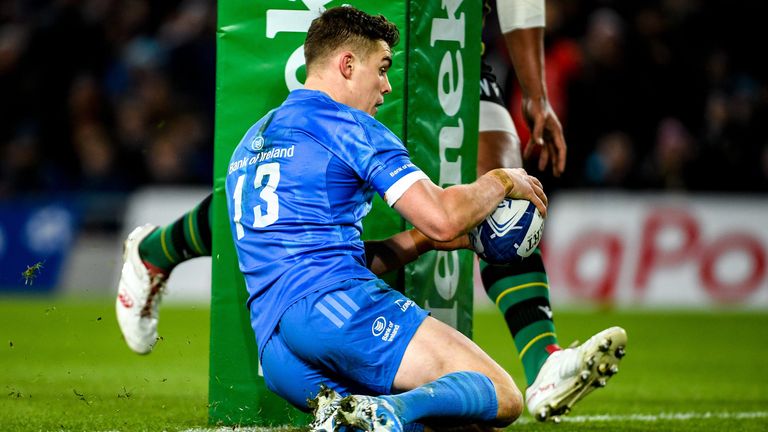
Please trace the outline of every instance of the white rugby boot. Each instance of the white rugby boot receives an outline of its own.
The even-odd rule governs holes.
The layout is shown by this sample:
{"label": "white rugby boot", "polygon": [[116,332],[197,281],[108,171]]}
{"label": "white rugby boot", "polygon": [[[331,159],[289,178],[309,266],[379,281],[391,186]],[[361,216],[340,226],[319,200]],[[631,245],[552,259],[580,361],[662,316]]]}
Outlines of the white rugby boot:
{"label": "white rugby boot", "polygon": [[604,387],[609,379],[618,372],[618,365],[625,352],[627,337],[625,330],[620,327],[612,327],[598,333],[579,346],[554,352],[546,360],[534,382],[526,391],[526,402],[529,412],[539,421],[560,421],[560,416],[568,414],[574,405],[595,389]]}
{"label": "white rugby boot", "polygon": [[369,396],[356,395],[353,395],[342,398],[340,402],[340,406],[336,418],[336,420],[339,425],[351,427],[366,432],[400,432],[404,429],[401,420],[399,419],[390,403],[381,398]]}
{"label": "white rugby boot", "polygon": [[310,432],[334,432],[340,429],[336,419],[342,397],[334,390],[322,384],[317,396],[313,399],[308,401],[308,405],[312,410],[314,419],[309,425]]}
{"label": "white rugby boot", "polygon": [[165,289],[168,275],[159,271],[151,271],[139,257],[139,243],[158,227],[150,224],[145,224],[134,229],[128,236],[124,243],[123,256],[123,265],[118,286],[118,292],[116,300],[116,313],[119,326],[125,341],[131,350],[139,354],[146,354],[151,351],[158,339],[157,327],[159,316],[159,305]]}

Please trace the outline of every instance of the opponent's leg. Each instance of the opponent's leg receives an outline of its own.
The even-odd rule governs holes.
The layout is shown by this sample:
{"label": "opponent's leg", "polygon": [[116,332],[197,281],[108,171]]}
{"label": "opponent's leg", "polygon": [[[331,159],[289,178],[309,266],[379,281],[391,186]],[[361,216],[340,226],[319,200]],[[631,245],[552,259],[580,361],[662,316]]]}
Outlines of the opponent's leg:
{"label": "opponent's leg", "polygon": [[549,297],[549,287],[546,273],[539,248],[533,254],[518,263],[503,265],[493,265],[480,260],[481,279],[489,297],[502,313],[512,336],[525,372],[527,384],[532,384],[549,355],[559,349]]}
{"label": "opponent's leg", "polygon": [[211,255],[210,207],[212,195],[208,195],[201,203],[169,225],[154,230],[139,243],[139,255],[146,264],[153,266],[168,274],[172,271],[175,266],[187,260],[197,257]]}
{"label": "opponent's leg", "polygon": [[534,382],[526,389],[526,403],[530,413],[541,421],[551,420],[558,422],[560,416],[569,413],[574,404],[596,389],[605,386],[610,378],[618,372],[618,365],[625,352],[627,341],[626,331],[619,327],[612,327],[596,334],[580,346],[555,352],[546,360]]}
{"label": "opponent's leg", "polygon": [[159,229],[155,225],[148,224],[135,228],[129,235],[124,243],[123,263],[116,302],[116,311],[119,327],[128,346],[134,351],[140,354],[146,354],[150,352],[158,339],[157,326],[159,318],[159,305],[166,286],[167,279],[172,269],[181,262],[200,256],[209,256],[211,251],[210,206],[212,196],[208,195],[200,204],[171,224]]}
{"label": "opponent's leg", "polygon": [[[618,371],[618,363],[623,354],[627,336],[623,329],[615,327],[599,333],[577,348],[559,350],[549,299],[549,287],[545,268],[539,250],[523,261],[504,266],[489,265],[480,261],[481,277],[484,287],[490,298],[502,312],[515,342],[529,386],[526,392],[526,402],[530,413],[540,420],[559,419],[560,415],[567,414],[574,405],[594,389],[605,385],[608,378]],[[520,140],[491,68],[483,63],[482,72],[480,114],[480,133],[478,147],[478,175],[499,167],[520,168],[522,164]]]}
{"label": "opponent's leg", "polygon": [[[506,265],[490,265],[480,260],[481,278],[486,292],[501,311],[515,342],[529,385],[534,381],[541,367],[549,354],[559,349],[549,300],[549,292],[546,271],[538,248],[533,255],[519,262]],[[521,168],[523,163],[517,131],[510,115],[504,104],[504,99],[492,70],[487,64],[483,64],[482,87],[488,91],[481,92],[480,113],[480,132],[478,146],[478,176],[498,167]]]}

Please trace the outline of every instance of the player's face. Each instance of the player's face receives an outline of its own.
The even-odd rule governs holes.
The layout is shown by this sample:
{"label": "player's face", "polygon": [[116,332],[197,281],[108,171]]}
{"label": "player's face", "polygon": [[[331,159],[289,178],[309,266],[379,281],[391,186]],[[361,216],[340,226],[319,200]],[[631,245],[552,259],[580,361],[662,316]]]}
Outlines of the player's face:
{"label": "player's face", "polygon": [[383,41],[377,41],[377,48],[357,62],[356,73],[353,74],[354,86],[354,100],[352,106],[368,113],[374,117],[378,111],[378,107],[384,102],[384,95],[393,91],[388,79],[388,71],[392,63],[392,57],[391,50],[387,43]]}

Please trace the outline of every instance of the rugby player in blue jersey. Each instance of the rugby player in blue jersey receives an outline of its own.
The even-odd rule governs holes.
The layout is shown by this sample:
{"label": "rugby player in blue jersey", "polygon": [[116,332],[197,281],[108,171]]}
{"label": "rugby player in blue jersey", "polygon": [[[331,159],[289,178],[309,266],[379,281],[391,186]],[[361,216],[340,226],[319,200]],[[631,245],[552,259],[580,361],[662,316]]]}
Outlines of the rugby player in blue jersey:
{"label": "rugby player in blue jersey", "polygon": [[[547,276],[540,253],[536,253],[522,262],[504,266],[481,264],[482,281],[490,297],[501,309],[519,352],[528,383],[526,398],[529,411],[540,420],[557,419],[593,389],[602,386],[613,373],[626,341],[625,331],[616,327],[600,332],[578,347],[561,350],[558,345],[550,306]],[[148,224],[135,229],[126,241],[124,264],[117,303],[118,321],[127,343],[135,352],[148,353],[157,339],[158,307],[168,274],[176,264],[197,256],[210,255],[210,195],[201,204],[172,224],[160,229]],[[531,143],[541,145],[540,170],[550,163],[556,177],[564,170],[566,149],[560,124],[547,101],[543,70],[544,1],[522,2],[515,0],[498,0],[497,7],[500,23],[523,93],[523,107],[532,133]],[[522,167],[521,146],[492,70],[484,62],[482,70],[480,116],[480,139],[478,151],[478,174],[482,175],[497,167]],[[465,238],[446,244],[434,242],[413,230],[380,242],[366,242],[365,255],[375,275],[396,268],[415,259],[419,254],[432,249],[453,249],[468,246]],[[605,341],[610,341],[610,355],[600,353]],[[539,146],[529,145],[525,152]]]}
{"label": "rugby player in blue jersey", "polygon": [[327,429],[339,424],[366,430],[401,430],[404,425],[425,418],[449,418],[493,426],[507,426],[519,416],[523,406],[522,395],[507,372],[460,332],[439,321],[377,277],[366,267],[361,226],[375,192],[427,237],[443,242],[459,238],[489,214],[505,196],[530,200],[546,215],[546,198],[539,181],[521,169],[494,169],[471,184],[442,188],[434,184],[410,159],[401,141],[373,117],[391,89],[387,74],[392,62],[391,48],[400,38],[396,27],[381,16],[374,17],[349,6],[324,11],[310,26],[304,45],[307,73],[305,88],[291,92],[285,102],[250,127],[233,154],[226,180],[227,201],[239,264],[249,292],[248,305],[267,387],[296,406],[307,410],[307,398],[316,396],[322,385],[329,389],[316,398],[314,429]]}

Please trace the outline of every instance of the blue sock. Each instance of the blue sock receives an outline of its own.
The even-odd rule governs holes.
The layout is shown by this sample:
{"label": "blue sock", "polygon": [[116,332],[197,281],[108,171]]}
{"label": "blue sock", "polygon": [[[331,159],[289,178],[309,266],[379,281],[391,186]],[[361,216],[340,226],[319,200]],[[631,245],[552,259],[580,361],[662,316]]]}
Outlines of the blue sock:
{"label": "blue sock", "polygon": [[379,396],[387,401],[394,407],[404,424],[428,417],[458,417],[469,420],[484,421],[490,421],[496,418],[498,406],[494,385],[489,378],[478,372],[465,371],[447,374],[432,382],[401,394],[393,395]]}

